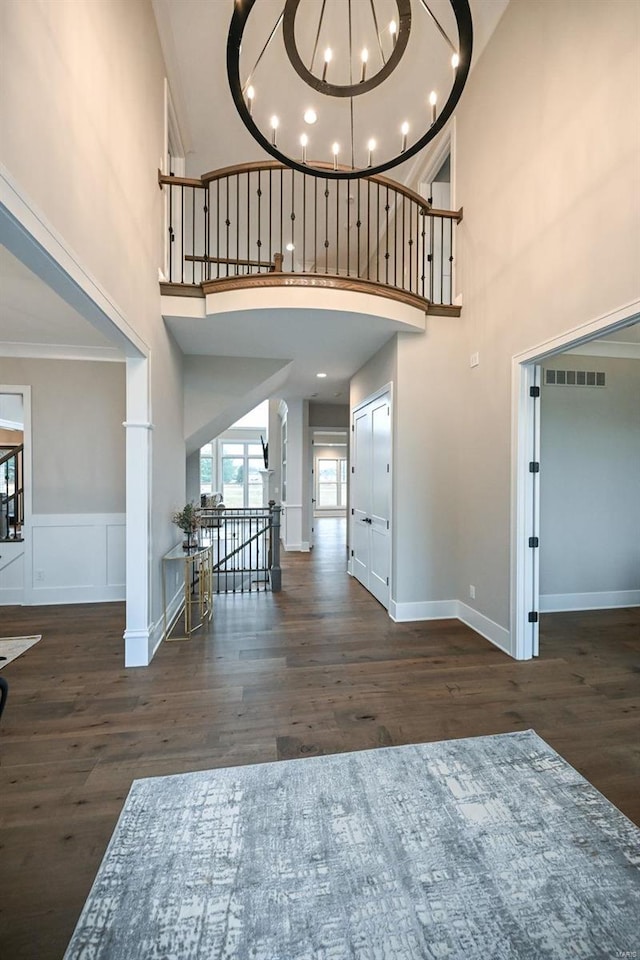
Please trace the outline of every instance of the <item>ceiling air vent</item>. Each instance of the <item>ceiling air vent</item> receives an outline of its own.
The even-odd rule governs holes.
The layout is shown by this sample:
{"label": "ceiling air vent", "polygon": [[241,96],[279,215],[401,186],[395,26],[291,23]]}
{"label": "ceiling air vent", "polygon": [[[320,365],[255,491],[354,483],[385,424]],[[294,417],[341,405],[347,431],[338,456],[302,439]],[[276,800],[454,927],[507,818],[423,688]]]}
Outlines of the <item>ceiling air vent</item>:
{"label": "ceiling air vent", "polygon": [[576,370],[567,370],[545,369],[545,385],[601,387],[606,386],[606,380],[604,372]]}

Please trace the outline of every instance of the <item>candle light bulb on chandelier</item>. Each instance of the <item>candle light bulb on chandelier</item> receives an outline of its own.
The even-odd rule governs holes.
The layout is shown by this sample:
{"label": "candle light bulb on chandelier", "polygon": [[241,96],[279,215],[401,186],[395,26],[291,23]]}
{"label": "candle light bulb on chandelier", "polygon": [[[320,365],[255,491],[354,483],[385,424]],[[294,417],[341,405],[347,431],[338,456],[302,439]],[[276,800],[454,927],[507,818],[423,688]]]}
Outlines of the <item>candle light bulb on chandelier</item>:
{"label": "candle light bulb on chandelier", "polygon": [[279,120],[277,116],[273,115],[271,119],[270,123],[272,131],[272,139],[271,141],[273,146],[276,146],[276,135],[279,124]]}
{"label": "candle light bulb on chandelier", "polygon": [[405,152],[407,145],[407,137],[409,130],[409,123],[406,121],[404,121],[401,126],[402,142],[401,152]]}
{"label": "candle light bulb on chandelier", "polygon": [[338,164],[339,144],[335,141],[332,146],[333,162],[333,169],[337,171]]}
{"label": "candle light bulb on chandelier", "polygon": [[322,77],[322,82],[325,82],[327,73],[328,66],[332,59],[333,54],[331,48],[325,48],[324,57],[324,61]]}
{"label": "candle light bulb on chandelier", "polygon": [[397,39],[397,25],[395,20],[391,20],[389,26],[389,32],[391,36],[392,42],[394,49]]}
{"label": "candle light bulb on chandelier", "polygon": [[429,98],[429,101],[431,105],[431,119],[432,125],[436,120],[436,113],[437,95],[435,91],[431,91]]}
{"label": "candle light bulb on chandelier", "polygon": [[376,147],[376,143],[375,139],[371,138],[368,142],[367,146],[368,150],[368,167],[372,167],[372,154]]}
{"label": "candle light bulb on chandelier", "polygon": [[366,71],[368,60],[368,52],[367,48],[364,48],[361,53],[361,60],[362,64],[360,81],[364,83],[366,76]]}
{"label": "candle light bulb on chandelier", "polygon": [[253,101],[255,96],[255,89],[251,84],[247,89],[247,97],[249,114],[252,114]]}
{"label": "candle light bulb on chandelier", "polygon": [[454,70],[458,68],[460,61],[459,54],[455,52],[452,56],[451,61],[451,65]]}
{"label": "candle light bulb on chandelier", "polygon": [[308,137],[306,134],[302,134],[300,138],[300,142],[302,149],[302,163],[306,163],[307,159],[306,150],[308,143]]}

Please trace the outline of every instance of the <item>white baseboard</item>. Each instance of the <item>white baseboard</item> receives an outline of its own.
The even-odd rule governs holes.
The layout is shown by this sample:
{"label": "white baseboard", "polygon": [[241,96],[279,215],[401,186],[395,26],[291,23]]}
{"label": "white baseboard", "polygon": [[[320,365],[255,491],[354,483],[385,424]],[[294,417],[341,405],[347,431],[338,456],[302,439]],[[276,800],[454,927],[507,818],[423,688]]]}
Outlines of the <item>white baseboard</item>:
{"label": "white baseboard", "polygon": [[439,619],[451,619],[457,617],[457,600],[409,602],[398,603],[392,599],[389,605],[389,616],[396,622],[404,622]]}
{"label": "white baseboard", "polygon": [[131,667],[148,666],[150,659],[149,651],[150,649],[150,636],[151,630],[125,630],[124,636],[125,646],[125,667]]}
{"label": "white baseboard", "polygon": [[510,632],[464,602],[457,600],[457,618],[483,637],[491,642],[504,652],[512,656]]}
{"label": "white baseboard", "polygon": [[540,613],[603,609],[640,606],[640,590],[625,590],[623,591],[609,591],[585,593],[540,595]]}
{"label": "white baseboard", "polygon": [[415,602],[401,603],[391,600],[389,608],[389,616],[396,622],[405,622],[440,619],[458,619],[495,645],[504,652],[512,656],[509,631],[461,601],[457,600]]}
{"label": "white baseboard", "polygon": [[[152,624],[149,630],[149,655],[148,662],[150,662],[164,638],[164,617],[162,613],[156,622]],[[166,620],[170,631],[178,615],[184,600],[184,590],[181,585],[167,605],[167,613]]]}

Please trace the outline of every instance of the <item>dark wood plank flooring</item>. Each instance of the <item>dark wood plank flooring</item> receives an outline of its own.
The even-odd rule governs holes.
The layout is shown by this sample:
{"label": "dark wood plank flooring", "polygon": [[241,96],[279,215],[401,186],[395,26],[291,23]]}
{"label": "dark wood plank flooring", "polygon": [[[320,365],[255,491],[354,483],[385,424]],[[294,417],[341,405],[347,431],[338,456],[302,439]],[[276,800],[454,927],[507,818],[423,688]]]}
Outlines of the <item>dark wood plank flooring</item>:
{"label": "dark wood plank flooring", "polygon": [[457,621],[395,624],[361,586],[346,576],[340,521],[324,521],[313,554],[284,556],[283,593],[219,597],[211,632],[187,643],[163,644],[149,668],[123,670],[123,605],[113,604],[68,607],[0,608],[0,636],[43,633],[42,642],[3,670],[11,689],[0,732],[0,957],[4,960],[60,960],[133,779],[206,768],[533,728],[626,814],[640,824],[640,609],[546,616],[543,620],[540,660],[518,664]]}

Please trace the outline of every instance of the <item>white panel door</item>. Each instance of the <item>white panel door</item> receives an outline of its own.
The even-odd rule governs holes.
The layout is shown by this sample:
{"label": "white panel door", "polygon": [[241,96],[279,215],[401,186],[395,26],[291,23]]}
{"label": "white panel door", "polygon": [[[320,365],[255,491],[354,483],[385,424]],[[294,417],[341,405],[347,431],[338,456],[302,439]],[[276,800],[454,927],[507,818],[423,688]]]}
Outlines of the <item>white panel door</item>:
{"label": "white panel door", "polygon": [[354,414],[351,457],[352,467],[351,499],[352,505],[352,572],[365,587],[369,589],[370,544],[368,517],[371,494],[370,471],[368,466],[371,461],[371,417],[369,408],[365,407]]}
{"label": "white panel door", "polygon": [[373,402],[371,406],[371,498],[369,514],[370,552],[369,577],[369,590],[388,609],[390,566],[390,547],[391,465],[390,461],[391,449],[390,409],[389,398],[386,394],[384,398]]}
{"label": "white panel door", "polygon": [[389,395],[385,394],[355,412],[353,420],[352,447],[352,573],[387,609],[389,602],[391,486],[391,424]]}

